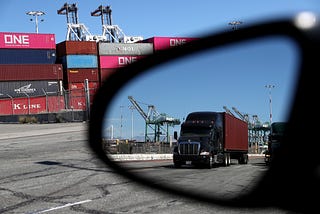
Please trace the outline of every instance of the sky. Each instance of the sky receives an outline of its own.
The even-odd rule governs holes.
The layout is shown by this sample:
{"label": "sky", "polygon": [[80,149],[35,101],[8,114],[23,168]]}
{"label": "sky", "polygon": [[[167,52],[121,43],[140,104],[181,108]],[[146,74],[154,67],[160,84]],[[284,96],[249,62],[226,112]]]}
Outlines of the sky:
{"label": "sky", "polygon": [[[114,107],[108,121],[114,127],[115,135],[123,135],[129,139],[131,134],[140,135],[144,130],[144,121],[139,113],[130,109],[131,103],[126,96],[132,95],[146,112],[148,104],[154,105],[159,113],[165,113],[182,121],[190,111],[203,110],[224,111],[223,106],[227,106],[231,110],[235,106],[242,114],[257,115],[261,122],[268,122],[270,113],[270,95],[266,85],[270,84],[276,86],[271,89],[273,121],[285,120],[288,107],[288,100],[294,88],[294,73],[297,60],[294,47],[290,43],[279,40],[258,41],[255,46],[236,48],[228,52],[212,53],[216,58],[214,62],[205,57],[195,58],[188,63],[173,64],[164,68],[158,68],[163,72],[155,72],[155,76],[145,77],[139,82],[134,82],[132,87],[123,92],[115,102]],[[38,33],[55,33],[56,43],[66,40],[67,28],[66,16],[56,13],[66,3],[71,4],[76,3],[78,7],[78,13],[79,23],[83,23],[92,35],[99,35],[103,32],[100,18],[89,15],[101,5],[112,7],[112,23],[119,26],[127,36],[140,36],[145,39],[157,36],[180,37],[199,37],[206,33],[231,28],[229,23],[233,21],[241,21],[243,25],[266,19],[272,19],[306,10],[320,12],[320,4],[318,0],[213,0],[192,1],[174,0],[163,0],[159,1],[139,0],[134,1],[120,0],[103,1],[99,0],[76,0],[72,1],[54,0],[11,0],[1,2],[1,14],[0,31],[5,32],[36,32],[35,21],[25,12],[34,11],[42,11],[46,14],[38,18]],[[179,126],[175,126],[173,130],[179,130]],[[177,72],[182,70],[186,73]]]}

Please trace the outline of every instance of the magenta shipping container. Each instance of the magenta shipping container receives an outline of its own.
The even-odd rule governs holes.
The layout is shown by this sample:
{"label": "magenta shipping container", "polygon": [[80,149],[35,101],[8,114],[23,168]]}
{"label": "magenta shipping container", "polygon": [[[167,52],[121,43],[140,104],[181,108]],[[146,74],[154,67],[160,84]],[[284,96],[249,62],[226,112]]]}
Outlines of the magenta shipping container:
{"label": "magenta shipping container", "polygon": [[55,34],[28,33],[8,32],[0,32],[0,48],[4,48],[6,49],[10,48],[19,49],[19,48],[24,49],[56,49]]}
{"label": "magenta shipping container", "polygon": [[63,78],[63,73],[62,64],[2,64],[4,65],[0,65],[0,82],[3,81],[12,81],[33,80],[62,80]]}
{"label": "magenta shipping container", "polygon": [[119,68],[125,66],[134,62],[146,56],[99,56],[99,64],[100,68]]}
{"label": "magenta shipping container", "polygon": [[145,39],[143,42],[153,43],[154,49],[154,51],[156,51],[168,48],[177,46],[182,45],[188,42],[198,39],[199,38],[185,37],[150,37],[152,38]]}

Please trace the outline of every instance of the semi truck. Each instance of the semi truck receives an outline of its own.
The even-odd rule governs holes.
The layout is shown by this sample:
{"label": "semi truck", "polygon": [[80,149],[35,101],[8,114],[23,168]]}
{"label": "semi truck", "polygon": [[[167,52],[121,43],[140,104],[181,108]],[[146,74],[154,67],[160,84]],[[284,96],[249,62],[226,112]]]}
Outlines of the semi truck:
{"label": "semi truck", "polygon": [[192,112],[188,114],[184,122],[181,125],[179,138],[176,130],[174,133],[174,137],[178,143],[173,149],[173,161],[174,167],[178,168],[184,165],[192,165],[198,167],[213,168],[211,167],[220,165],[225,166],[230,166],[231,162],[231,159],[237,159],[239,164],[248,164],[248,124],[244,121],[232,115],[225,112],[197,111],[199,112]]}
{"label": "semi truck", "polygon": [[285,133],[285,129],[287,125],[287,122],[272,122],[270,128],[270,133],[268,136],[268,148],[265,154],[265,162],[268,166],[271,163],[280,146],[283,139]]}

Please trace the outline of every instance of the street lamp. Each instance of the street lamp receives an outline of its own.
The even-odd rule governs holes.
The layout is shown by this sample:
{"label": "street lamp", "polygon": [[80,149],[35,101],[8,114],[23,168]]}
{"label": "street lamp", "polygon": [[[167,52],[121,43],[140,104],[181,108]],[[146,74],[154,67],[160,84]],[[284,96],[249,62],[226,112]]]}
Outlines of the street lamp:
{"label": "street lamp", "polygon": [[270,126],[272,122],[272,102],[271,89],[275,87],[274,85],[265,85],[265,87],[269,89],[269,102],[270,114],[269,118],[270,116]]}
{"label": "street lamp", "polygon": [[129,106],[129,108],[131,111],[131,140],[133,140],[133,124],[134,126],[133,121],[133,110],[136,108],[133,106]]}
{"label": "street lamp", "polygon": [[[46,15],[45,14],[45,13],[41,11],[30,11],[25,14],[32,16],[36,16],[35,17],[36,33],[38,33],[38,16]],[[44,20],[42,19],[39,21],[43,22]],[[33,21],[33,19],[30,19],[30,21]]]}
{"label": "street lamp", "polygon": [[242,21],[231,21],[233,22],[229,22],[229,26],[230,24],[232,26],[232,30],[236,30],[239,28],[237,26],[243,23]]}
{"label": "street lamp", "polygon": [[120,108],[120,115],[121,113],[120,118],[120,139],[122,139],[122,134],[123,122],[122,124],[123,120],[122,108],[123,110],[124,106],[121,105]]}

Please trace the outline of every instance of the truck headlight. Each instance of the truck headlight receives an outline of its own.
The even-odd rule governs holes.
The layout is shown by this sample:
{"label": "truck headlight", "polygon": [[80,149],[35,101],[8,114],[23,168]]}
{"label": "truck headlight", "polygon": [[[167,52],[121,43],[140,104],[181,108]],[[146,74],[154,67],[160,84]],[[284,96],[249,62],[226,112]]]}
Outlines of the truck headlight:
{"label": "truck headlight", "polygon": [[206,151],[202,151],[201,150],[200,155],[209,155],[210,153]]}

